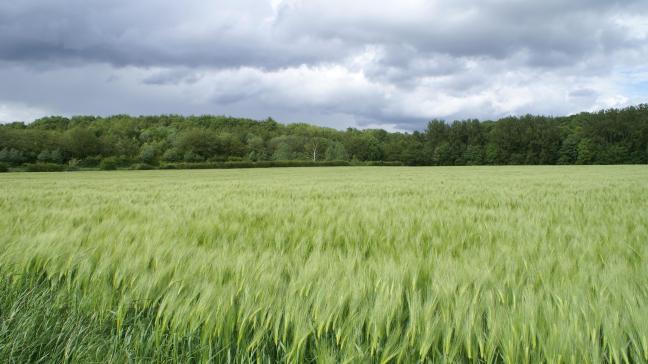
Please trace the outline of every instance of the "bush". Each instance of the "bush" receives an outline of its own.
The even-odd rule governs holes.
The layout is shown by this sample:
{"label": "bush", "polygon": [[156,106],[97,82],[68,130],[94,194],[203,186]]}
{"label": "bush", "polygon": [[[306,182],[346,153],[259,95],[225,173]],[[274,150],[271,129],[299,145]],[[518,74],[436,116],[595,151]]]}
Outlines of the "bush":
{"label": "bush", "polygon": [[66,169],[64,165],[57,164],[51,163],[34,163],[32,164],[26,164],[25,167],[25,171],[28,172],[58,172],[63,171]]}
{"label": "bush", "polygon": [[146,163],[138,163],[131,166],[131,169],[136,170],[154,170],[155,168],[154,166]]}
{"label": "bush", "polygon": [[20,164],[28,160],[23,151],[12,148],[5,148],[0,151],[0,162],[8,163],[15,166]]}
{"label": "bush", "polygon": [[8,164],[0,162],[0,173],[8,172],[9,171],[9,167]]}
{"label": "bush", "polygon": [[403,163],[399,161],[368,161],[364,163],[366,164],[364,165],[371,166],[403,166]]}
{"label": "bush", "polygon": [[228,161],[223,163],[224,168],[253,168],[255,167],[255,163],[250,161]]}
{"label": "bush", "polygon": [[116,170],[118,165],[118,160],[114,157],[109,157],[102,159],[98,167],[102,170]]}
{"label": "bush", "polygon": [[274,160],[272,161],[259,161],[255,162],[249,161],[238,161],[216,162],[186,163],[173,163],[165,164],[160,167],[162,169],[219,169],[242,168],[260,168],[283,167],[315,167],[338,166],[348,166],[351,164],[346,161],[316,161],[316,162],[305,160],[290,160],[284,161]]}
{"label": "bush", "polygon": [[82,159],[77,162],[78,167],[87,168],[93,168],[98,166],[102,160],[101,158],[97,156],[98,157],[87,157]]}
{"label": "bush", "polygon": [[68,166],[67,170],[70,171],[76,171],[80,169],[79,166],[79,160],[75,158],[73,158],[68,161]]}

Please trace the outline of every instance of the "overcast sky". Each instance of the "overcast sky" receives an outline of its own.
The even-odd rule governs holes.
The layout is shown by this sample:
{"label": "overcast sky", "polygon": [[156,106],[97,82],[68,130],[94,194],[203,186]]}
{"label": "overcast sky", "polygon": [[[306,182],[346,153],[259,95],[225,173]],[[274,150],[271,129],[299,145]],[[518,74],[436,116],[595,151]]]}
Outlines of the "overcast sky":
{"label": "overcast sky", "polygon": [[493,118],[530,113],[557,115],[648,102],[648,5],[645,0],[401,0],[397,1],[349,0],[11,0],[0,2],[0,121],[29,121],[45,115],[176,114],[220,114],[261,119],[270,116],[282,122],[308,122],[335,127],[381,127],[391,130],[422,129],[429,119]]}

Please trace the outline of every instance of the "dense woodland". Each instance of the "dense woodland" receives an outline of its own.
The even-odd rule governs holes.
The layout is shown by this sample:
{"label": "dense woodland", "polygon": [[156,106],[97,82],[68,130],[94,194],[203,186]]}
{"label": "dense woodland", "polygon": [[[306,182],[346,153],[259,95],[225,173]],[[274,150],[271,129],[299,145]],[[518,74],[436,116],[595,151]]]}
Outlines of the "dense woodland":
{"label": "dense woodland", "polygon": [[343,131],[300,123],[284,125],[271,119],[259,121],[221,116],[139,116],[117,115],[108,117],[78,116],[70,118],[54,116],[42,118],[26,124],[21,122],[0,125],[0,163],[5,167],[34,169],[39,165],[53,169],[104,168],[178,168],[198,165],[263,166],[281,165],[278,161],[299,161],[317,164],[321,161],[345,161],[349,164],[457,165],[552,164],[633,164],[648,163],[648,103],[637,106],[561,117],[534,116],[508,117],[493,121],[465,120],[448,123],[440,120],[429,121],[425,130],[410,133],[390,132],[378,129],[361,130],[350,128]]}

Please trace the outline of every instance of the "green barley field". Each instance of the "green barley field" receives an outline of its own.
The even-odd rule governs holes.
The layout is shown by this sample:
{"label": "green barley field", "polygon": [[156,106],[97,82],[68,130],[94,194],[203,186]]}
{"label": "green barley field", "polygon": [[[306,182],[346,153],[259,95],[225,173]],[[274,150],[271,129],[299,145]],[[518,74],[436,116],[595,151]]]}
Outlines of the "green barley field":
{"label": "green barley field", "polygon": [[0,363],[49,362],[128,362],[391,363],[442,362],[491,363],[648,363],[648,166],[589,166],[527,167],[358,167],[175,171],[140,171],[0,174]]}

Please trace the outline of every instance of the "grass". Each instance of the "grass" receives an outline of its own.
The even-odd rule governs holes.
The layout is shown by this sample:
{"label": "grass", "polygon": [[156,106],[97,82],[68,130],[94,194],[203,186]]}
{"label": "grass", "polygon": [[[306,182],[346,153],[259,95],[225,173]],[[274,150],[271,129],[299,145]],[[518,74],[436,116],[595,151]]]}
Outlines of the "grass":
{"label": "grass", "polygon": [[313,362],[470,362],[633,363],[648,362],[648,172],[646,166],[528,167],[368,167],[226,170],[88,172],[84,173],[0,174],[0,356],[1,362]]}

